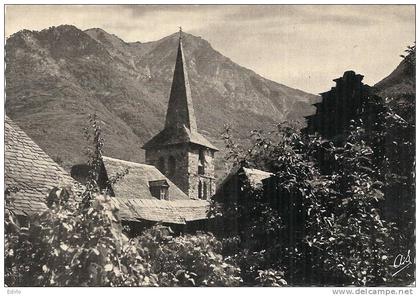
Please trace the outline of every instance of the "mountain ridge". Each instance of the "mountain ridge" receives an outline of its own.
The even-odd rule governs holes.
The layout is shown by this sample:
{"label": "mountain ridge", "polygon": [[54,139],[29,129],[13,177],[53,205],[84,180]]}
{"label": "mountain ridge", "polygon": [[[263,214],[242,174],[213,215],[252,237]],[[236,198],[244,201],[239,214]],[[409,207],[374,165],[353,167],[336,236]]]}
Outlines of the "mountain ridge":
{"label": "mountain ridge", "polygon": [[[67,169],[74,164],[83,162],[85,158],[83,151],[86,144],[81,132],[86,125],[88,113],[96,113],[101,121],[106,139],[105,153],[110,156],[132,161],[143,161],[143,151],[139,148],[163,127],[172,79],[178,36],[177,32],[153,42],[126,42],[117,36],[98,28],[94,28],[83,31],[73,26],[65,25],[37,31],[24,30],[10,36],[6,42],[6,111],[46,152],[60,162]],[[239,139],[245,140],[252,129],[268,127],[285,120],[301,120],[314,110],[312,104],[318,97],[264,78],[253,71],[236,64],[216,50],[205,39],[183,32],[184,47],[199,131],[220,148],[223,144],[219,136],[224,124],[231,124]],[[219,169],[222,163],[220,152]]]}
{"label": "mountain ridge", "polygon": [[415,60],[415,53],[411,53],[406,56],[403,59],[398,65],[390,74],[374,85],[374,88],[380,96],[386,97],[401,96],[402,94],[409,95],[415,95],[415,89],[416,85],[415,76],[415,64],[414,67],[410,61],[414,58]]}

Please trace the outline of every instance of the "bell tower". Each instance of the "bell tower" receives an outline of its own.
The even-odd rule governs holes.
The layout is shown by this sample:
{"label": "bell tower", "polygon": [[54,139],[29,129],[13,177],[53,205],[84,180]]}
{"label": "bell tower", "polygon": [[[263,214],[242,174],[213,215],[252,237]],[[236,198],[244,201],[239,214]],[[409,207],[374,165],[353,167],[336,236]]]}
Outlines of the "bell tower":
{"label": "bell tower", "polygon": [[191,92],[185,60],[182,41],[182,29],[180,28],[177,54],[172,84],[170,94],[164,129],[147,142],[143,147],[146,151],[146,162],[155,166],[166,176],[192,199],[208,199],[215,193],[214,154],[218,149],[214,146],[203,136],[198,132],[192,100]]}

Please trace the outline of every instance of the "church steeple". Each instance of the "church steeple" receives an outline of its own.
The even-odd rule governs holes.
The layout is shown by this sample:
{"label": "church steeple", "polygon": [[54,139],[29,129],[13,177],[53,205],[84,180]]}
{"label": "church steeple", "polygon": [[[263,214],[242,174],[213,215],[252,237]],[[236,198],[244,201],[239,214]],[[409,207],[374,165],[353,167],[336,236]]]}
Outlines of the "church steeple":
{"label": "church steeple", "polygon": [[197,125],[192,102],[191,92],[183,49],[182,38],[182,30],[180,30],[179,40],[174,72],[164,129],[142,146],[146,150],[145,157],[147,163],[155,166],[176,185],[185,193],[192,198],[206,199],[213,195],[215,191],[215,177],[213,160],[214,154],[218,149],[213,145],[202,135],[197,131]]}
{"label": "church steeple", "polygon": [[183,128],[184,126],[193,132],[197,132],[197,126],[192,101],[190,85],[183,51],[182,36],[182,28],[180,28],[179,37],[179,41],[177,55],[169,101],[166,117],[165,128],[170,130]]}

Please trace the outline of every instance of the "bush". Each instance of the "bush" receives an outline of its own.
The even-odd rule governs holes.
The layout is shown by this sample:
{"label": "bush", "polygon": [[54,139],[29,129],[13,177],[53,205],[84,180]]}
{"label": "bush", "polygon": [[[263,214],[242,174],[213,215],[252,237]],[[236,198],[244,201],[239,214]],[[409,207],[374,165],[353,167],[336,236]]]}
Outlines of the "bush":
{"label": "bush", "polygon": [[230,263],[228,258],[224,258],[220,255],[221,249],[221,244],[212,234],[198,233],[194,235],[189,234],[176,237],[172,236],[170,228],[161,226],[157,226],[148,230],[136,239],[140,248],[139,252],[151,265],[151,270],[158,275],[158,282],[159,286],[238,286],[241,281],[239,268]]}
{"label": "bush", "polygon": [[[126,237],[121,231],[116,209],[112,206],[109,197],[102,195],[97,195],[91,202],[88,208],[83,206],[74,200],[67,190],[55,188],[48,197],[49,209],[37,216],[31,217],[27,228],[16,228],[15,231],[6,233],[5,244],[5,282],[7,286],[115,286],[150,285],[138,276],[147,274],[147,264],[138,254],[131,251],[129,257],[126,250],[131,248]],[[13,220],[13,215],[9,215],[8,224]]]}
{"label": "bush", "polygon": [[220,256],[221,244],[213,235],[201,233],[175,237],[170,234],[170,229],[163,227],[155,227],[146,231],[140,237],[129,240],[122,232],[117,209],[112,206],[109,196],[97,194],[87,207],[71,199],[71,195],[64,189],[60,190],[55,188],[48,198],[49,209],[40,215],[29,219],[29,228],[21,228],[14,223],[14,216],[9,213],[6,223],[5,252],[5,285],[10,286],[238,286],[241,281],[239,269]]}

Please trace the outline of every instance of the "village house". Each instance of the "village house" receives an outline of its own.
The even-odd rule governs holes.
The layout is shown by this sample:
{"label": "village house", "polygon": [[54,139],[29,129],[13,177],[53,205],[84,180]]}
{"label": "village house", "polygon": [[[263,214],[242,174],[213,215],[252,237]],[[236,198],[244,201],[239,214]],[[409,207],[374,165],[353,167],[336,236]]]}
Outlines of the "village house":
{"label": "village house", "polygon": [[216,191],[215,198],[216,199],[221,202],[226,201],[240,201],[239,199],[244,191],[248,186],[255,190],[263,188],[263,180],[269,178],[274,175],[272,173],[257,169],[248,168],[242,165],[237,165],[232,169],[219,185]]}
{"label": "village house", "polygon": [[316,113],[305,117],[307,120],[307,126],[303,131],[311,134],[318,132],[322,137],[331,138],[338,135],[342,135],[349,127],[350,122],[355,116],[364,112],[365,104],[369,95],[369,86],[362,83],[363,75],[357,74],[353,71],[346,71],[343,76],[333,80],[337,84],[328,91],[320,94],[322,96],[322,100],[314,104],[316,108]]}
{"label": "village house", "polygon": [[237,218],[225,217],[220,216],[211,225],[214,231],[221,232],[225,234],[237,234],[242,232],[242,227],[250,217],[249,210],[255,201],[253,201],[250,195],[259,192],[265,196],[266,192],[264,184],[266,180],[271,178],[274,174],[257,169],[249,168],[242,165],[237,165],[231,169],[229,173],[219,185],[213,198],[218,204],[235,211],[227,214]]}

